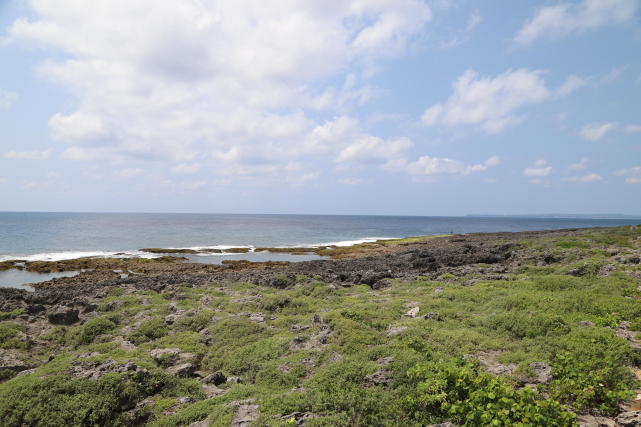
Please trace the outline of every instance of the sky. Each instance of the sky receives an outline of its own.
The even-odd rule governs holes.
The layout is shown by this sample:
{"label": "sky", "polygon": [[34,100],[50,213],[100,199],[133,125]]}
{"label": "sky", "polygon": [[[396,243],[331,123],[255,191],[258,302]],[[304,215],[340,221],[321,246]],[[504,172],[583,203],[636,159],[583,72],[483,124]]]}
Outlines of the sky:
{"label": "sky", "polygon": [[92,211],[434,215],[558,213],[617,213],[641,215],[641,0],[512,1],[432,0],[182,0],[0,0],[0,211]]}

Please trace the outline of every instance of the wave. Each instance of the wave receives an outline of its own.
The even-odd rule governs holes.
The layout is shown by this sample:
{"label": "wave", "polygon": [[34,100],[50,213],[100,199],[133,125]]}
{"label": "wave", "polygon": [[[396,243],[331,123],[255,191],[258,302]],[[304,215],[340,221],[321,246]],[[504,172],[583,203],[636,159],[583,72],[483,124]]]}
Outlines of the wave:
{"label": "wave", "polygon": [[342,247],[353,246],[358,244],[374,242],[380,240],[390,240],[397,239],[397,237],[366,237],[361,239],[340,241],[331,242],[323,243],[318,243],[310,245],[298,245],[293,247],[314,247],[312,248],[321,247],[331,246]]}
{"label": "wave", "polygon": [[[112,258],[145,258],[150,259],[162,257],[164,254],[153,253],[137,250],[131,250],[127,251],[68,251],[50,252],[27,255],[0,255],[0,262],[7,261],[47,261],[51,262],[75,259],[89,257]],[[187,249],[197,251],[218,250],[223,251],[219,253],[213,252],[206,252],[195,254],[188,254],[194,256],[202,256],[204,257],[217,256],[242,255],[242,253],[234,252],[224,252],[227,250],[237,248],[248,249],[248,253],[253,253],[257,247],[250,245],[213,245],[211,246],[172,247],[165,249]],[[341,247],[353,246],[358,244],[374,242],[378,240],[390,240],[397,237],[366,237],[359,239],[327,242],[308,244],[301,244],[286,246],[276,246],[279,248],[315,248],[332,246]]]}
{"label": "wave", "polygon": [[0,256],[0,262],[7,261],[26,261],[30,262],[37,261],[48,261],[52,262],[89,257],[114,258],[129,258],[134,257],[151,259],[160,257],[161,255],[149,253],[141,251],[121,251],[117,252],[97,251],[62,251],[58,252],[41,253],[28,255],[4,255]]}

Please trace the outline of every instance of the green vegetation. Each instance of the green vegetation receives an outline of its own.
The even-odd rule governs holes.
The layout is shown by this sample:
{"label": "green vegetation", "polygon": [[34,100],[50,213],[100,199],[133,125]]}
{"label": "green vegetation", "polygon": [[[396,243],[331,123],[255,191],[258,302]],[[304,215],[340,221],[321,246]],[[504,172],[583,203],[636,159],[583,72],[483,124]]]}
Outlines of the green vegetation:
{"label": "green vegetation", "polygon": [[[91,318],[80,325],[50,328],[33,349],[26,344],[20,312],[3,313],[0,322],[0,348],[44,360],[55,350],[57,357],[31,374],[15,377],[0,384],[0,425],[97,425],[146,424],[158,426],[181,426],[207,418],[212,426],[229,426],[239,402],[249,399],[261,409],[254,425],[295,426],[295,413],[310,413],[305,426],[413,426],[450,421],[463,426],[576,426],[577,414],[590,412],[606,416],[616,416],[622,403],[634,397],[641,385],[630,368],[641,367],[641,353],[632,347],[641,328],[641,264],[614,261],[613,256],[629,257],[641,250],[641,232],[624,228],[589,232],[573,237],[535,239],[516,243],[525,251],[522,263],[500,277],[484,272],[493,266],[482,264],[408,281],[393,280],[390,286],[376,291],[365,285],[337,287],[303,275],[274,275],[274,286],[260,286],[250,283],[214,283],[204,287],[176,286],[171,293],[137,292],[125,287],[111,289]],[[201,382],[168,373],[176,357],[170,352],[152,359],[152,350],[175,349],[188,354],[204,375],[219,371],[240,379],[218,385],[223,392],[207,398]],[[94,380],[71,375],[79,360],[135,364],[146,372],[109,372]],[[551,379],[537,382],[532,362],[543,362],[551,367]],[[376,242],[376,251],[402,244],[414,244],[422,237],[387,243]],[[420,308],[417,317],[405,315],[412,306]],[[500,376],[487,372],[489,366],[501,367]],[[134,346],[120,345],[126,339]]]}
{"label": "green vegetation", "polygon": [[164,321],[160,318],[154,318],[144,322],[136,331],[128,336],[128,339],[135,344],[139,344],[166,336],[169,330]]}

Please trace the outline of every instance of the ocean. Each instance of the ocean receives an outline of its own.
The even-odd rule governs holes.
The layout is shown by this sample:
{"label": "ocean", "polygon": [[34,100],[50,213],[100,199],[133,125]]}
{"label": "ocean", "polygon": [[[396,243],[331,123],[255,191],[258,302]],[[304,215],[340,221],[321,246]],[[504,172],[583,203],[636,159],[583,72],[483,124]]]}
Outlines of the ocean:
{"label": "ocean", "polygon": [[[0,212],[0,260],[59,260],[90,256],[129,256],[152,257],[156,255],[139,250],[152,247],[169,248],[222,248],[223,254],[210,254],[202,260],[209,263],[221,259],[287,259],[292,256],[287,254],[225,254],[224,249],[231,247],[271,247],[345,245],[387,238],[456,233],[535,230],[550,229],[615,226],[641,223],[641,220],[623,219],[545,218],[505,217],[367,216],[214,214],[98,213],[42,213]],[[297,260],[305,260],[305,257],[293,256]]]}

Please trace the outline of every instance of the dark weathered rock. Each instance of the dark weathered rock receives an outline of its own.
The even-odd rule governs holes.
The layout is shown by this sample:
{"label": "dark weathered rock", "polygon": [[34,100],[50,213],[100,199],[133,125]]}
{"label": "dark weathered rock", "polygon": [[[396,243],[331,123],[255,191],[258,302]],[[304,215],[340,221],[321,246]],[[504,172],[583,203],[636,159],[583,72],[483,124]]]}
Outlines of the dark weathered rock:
{"label": "dark weathered rock", "polygon": [[76,309],[63,306],[56,306],[47,316],[49,322],[53,324],[60,325],[71,325],[79,321],[79,311]]}
{"label": "dark weathered rock", "polygon": [[375,372],[364,377],[363,381],[365,386],[368,387],[382,385],[388,385],[391,381],[390,372],[385,370],[380,370]]}
{"label": "dark weathered rock", "polygon": [[77,361],[68,369],[68,373],[73,376],[96,380],[108,373],[125,373],[129,375],[145,376],[149,374],[146,369],[138,367],[134,362],[119,362],[112,360],[108,360],[104,362],[94,361]]}
{"label": "dark weathered rock", "polygon": [[427,320],[431,319],[435,320],[439,320],[439,321],[443,320],[441,316],[438,312],[428,312],[422,317]]}
{"label": "dark weathered rock", "polygon": [[625,427],[641,427],[641,411],[633,411],[629,412],[625,412],[618,415],[615,419],[618,426]]}
{"label": "dark weathered rock", "polygon": [[210,384],[219,385],[224,383],[227,381],[227,377],[221,372],[217,371],[203,378],[201,381],[202,382],[206,384]]}

